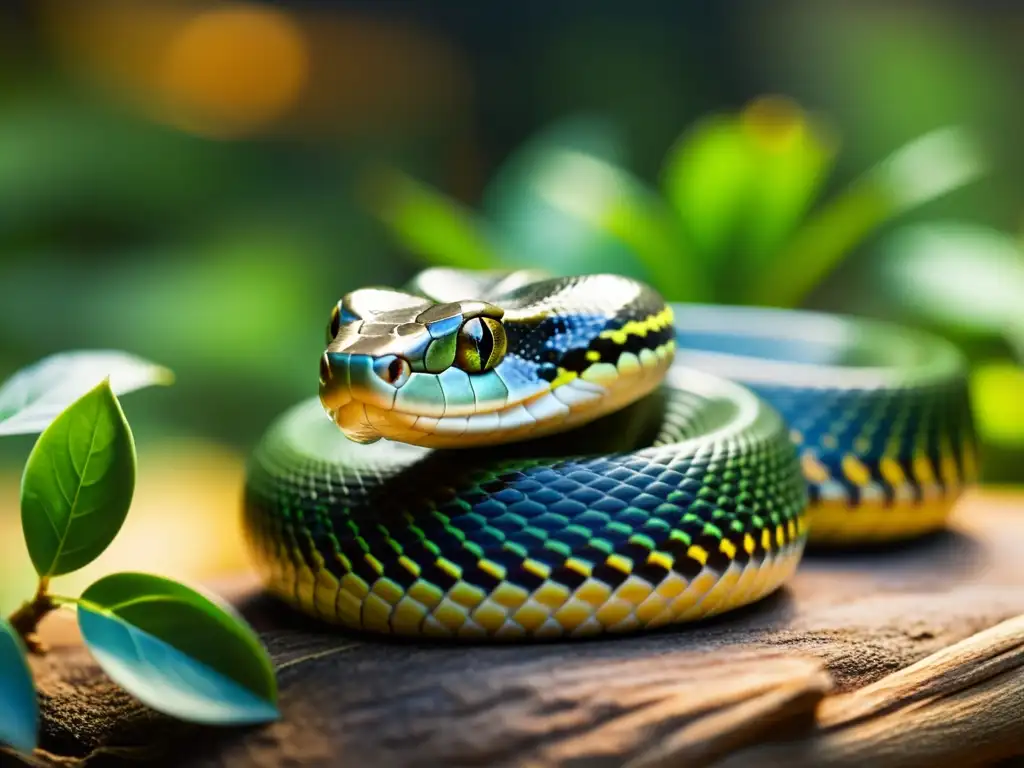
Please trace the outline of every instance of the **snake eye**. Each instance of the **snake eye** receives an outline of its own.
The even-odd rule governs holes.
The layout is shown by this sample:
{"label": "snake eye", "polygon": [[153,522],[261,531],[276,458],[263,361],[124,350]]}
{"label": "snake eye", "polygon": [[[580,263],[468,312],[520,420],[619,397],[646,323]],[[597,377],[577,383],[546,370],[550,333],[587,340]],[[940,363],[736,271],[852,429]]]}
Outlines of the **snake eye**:
{"label": "snake eye", "polygon": [[411,365],[403,358],[389,355],[375,360],[373,364],[374,373],[387,384],[399,388],[407,382],[411,373]]}
{"label": "snake eye", "polygon": [[331,316],[327,331],[327,344],[334,340],[340,330],[341,320],[341,312],[340,307],[337,303],[332,310]]}
{"label": "snake eye", "polygon": [[486,317],[478,317],[466,321],[458,332],[455,361],[456,366],[469,373],[476,373],[490,370],[500,363],[507,351],[507,337],[503,326],[499,321]]}

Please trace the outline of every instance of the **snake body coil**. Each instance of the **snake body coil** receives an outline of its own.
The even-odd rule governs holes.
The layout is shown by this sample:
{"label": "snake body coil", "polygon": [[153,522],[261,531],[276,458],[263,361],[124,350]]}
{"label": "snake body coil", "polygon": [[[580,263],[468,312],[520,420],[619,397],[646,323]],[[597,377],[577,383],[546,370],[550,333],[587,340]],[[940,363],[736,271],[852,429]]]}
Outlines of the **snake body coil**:
{"label": "snake body coil", "polygon": [[667,306],[656,293],[634,281],[612,276],[546,279],[522,273],[496,275],[428,269],[405,292],[366,289],[347,295],[334,310],[321,370],[321,397],[296,406],[274,423],[253,454],[246,483],[244,530],[270,590],[301,610],[323,620],[374,632],[455,637],[554,637],[628,631],[703,618],[752,602],[778,588],[796,569],[806,540],[845,543],[911,536],[940,526],[962,486],[973,478],[973,447],[961,359],[945,342],[895,329],[820,315],[734,308]]}

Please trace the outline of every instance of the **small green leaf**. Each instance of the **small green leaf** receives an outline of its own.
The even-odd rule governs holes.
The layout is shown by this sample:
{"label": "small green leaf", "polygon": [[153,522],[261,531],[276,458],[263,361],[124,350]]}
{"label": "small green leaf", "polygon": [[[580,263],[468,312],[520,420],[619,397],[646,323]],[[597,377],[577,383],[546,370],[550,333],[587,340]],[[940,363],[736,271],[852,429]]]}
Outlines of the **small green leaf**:
{"label": "small green leaf", "polygon": [[174,375],[167,369],[138,357],[123,352],[98,350],[55,354],[17,372],[0,387],[0,435],[38,433],[47,427],[60,412],[106,377],[110,377],[112,390],[119,395],[155,384],[170,384]]}
{"label": "small green leaf", "polygon": [[551,152],[572,151],[594,157],[612,165],[623,165],[626,161],[626,144],[620,125],[614,120],[596,113],[577,113],[553,121],[531,136],[505,159],[491,179],[485,197],[496,187],[506,183],[519,184],[523,175],[529,176],[539,159],[543,165],[543,157]]}
{"label": "small green leaf", "polygon": [[780,246],[787,240],[817,194],[834,157],[834,143],[825,127],[788,99],[770,95],[754,101],[738,113],[707,117],[681,136],[666,158],[662,181],[666,195],[674,208],[689,246],[712,274],[720,300],[737,301],[762,269],[769,268]]}
{"label": "small green leaf", "polygon": [[[645,268],[651,282],[669,301],[698,301],[711,299],[710,288],[703,273],[688,255],[676,221],[662,199],[633,176],[613,166],[604,165],[603,170],[592,168],[598,176],[605,174],[607,197],[591,208],[576,208],[577,215],[601,232],[610,235],[625,245]],[[576,161],[588,162],[584,156],[577,156]],[[592,159],[593,163],[601,164],[600,160]]]}
{"label": "small green leaf", "polygon": [[486,232],[485,225],[456,201],[397,171],[388,171],[373,179],[370,198],[371,209],[389,228],[398,241],[414,255],[433,265],[463,268],[483,268],[499,266],[498,258]]}
{"label": "small green leaf", "polygon": [[828,274],[833,270],[847,253],[886,222],[975,180],[987,169],[985,161],[971,136],[956,128],[948,128],[929,133],[900,148],[884,161],[859,178],[811,215],[780,251],[777,262],[782,268],[766,271],[752,289],[750,299],[754,303],[794,307]]}
{"label": "small green leaf", "polygon": [[669,152],[663,169],[662,182],[667,198],[674,208],[692,251],[707,267],[714,268],[725,258],[738,238],[742,218],[757,171],[752,145],[738,117],[734,115],[718,115],[703,119],[683,134]]}
{"label": "small green leaf", "polygon": [[943,222],[904,228],[883,241],[880,284],[889,296],[928,319],[958,328],[996,335],[1012,332],[1024,325],[1024,251],[1013,238],[1003,233],[980,226],[950,222]]}
{"label": "small green leaf", "polygon": [[84,592],[77,616],[85,642],[101,667],[113,680],[150,707],[177,718],[207,724],[235,725],[267,722],[278,718],[276,680],[272,663],[255,633],[233,609],[218,599],[200,593],[168,579],[141,573],[117,573],[98,580]]}
{"label": "small green leaf", "polygon": [[[614,177],[624,157],[624,143],[614,122],[581,114],[554,122],[534,135],[510,155],[496,171],[484,191],[481,207],[498,236],[504,261],[509,267],[532,269],[539,268],[556,276],[598,272],[616,272],[647,280],[653,278],[632,248],[604,226],[605,215],[617,198],[616,189],[608,189],[606,169],[611,169]],[[630,217],[627,210],[620,218],[624,221]],[[660,233],[652,232],[649,238],[656,239]]]}
{"label": "small green leaf", "polygon": [[30,556],[38,574],[43,578],[69,573],[83,567],[100,555],[120,530],[131,503],[135,485],[136,457],[132,433],[109,382],[105,380],[65,409],[42,433],[30,454],[23,474],[21,490],[22,527]]}
{"label": "small green leaf", "polygon": [[0,742],[8,744],[23,753],[31,753],[37,745],[39,718],[37,698],[26,656],[26,652],[20,637],[6,620],[0,618]]}
{"label": "small green leaf", "polygon": [[510,245],[514,243],[516,258],[526,262],[523,266],[542,267],[559,275],[604,271],[626,272],[649,281],[669,299],[697,301],[709,298],[700,272],[683,251],[673,215],[661,198],[628,172],[593,155],[569,149],[547,148],[544,153],[536,152],[528,169],[523,158],[519,177],[500,190],[510,196],[499,204],[492,200],[492,207],[506,215],[500,223]]}
{"label": "small green leaf", "polygon": [[825,125],[786,99],[765,96],[746,107],[740,117],[753,154],[756,168],[749,192],[749,211],[744,218],[739,235],[739,255],[742,260],[737,266],[747,282],[760,279],[761,270],[775,268],[774,258],[779,249],[791,235],[814,201],[834,160],[837,143]]}

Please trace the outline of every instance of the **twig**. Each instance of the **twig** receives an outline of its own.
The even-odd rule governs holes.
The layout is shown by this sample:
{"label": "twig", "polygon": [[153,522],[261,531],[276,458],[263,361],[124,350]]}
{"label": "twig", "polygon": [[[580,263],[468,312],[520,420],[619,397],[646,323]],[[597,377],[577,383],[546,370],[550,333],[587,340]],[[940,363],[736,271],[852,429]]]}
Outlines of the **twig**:
{"label": "twig", "polygon": [[38,639],[38,625],[47,614],[56,609],[58,605],[48,592],[49,579],[40,579],[34,598],[23,603],[9,618],[9,622],[16,632],[21,636],[30,652],[39,655],[45,653],[47,647]]}

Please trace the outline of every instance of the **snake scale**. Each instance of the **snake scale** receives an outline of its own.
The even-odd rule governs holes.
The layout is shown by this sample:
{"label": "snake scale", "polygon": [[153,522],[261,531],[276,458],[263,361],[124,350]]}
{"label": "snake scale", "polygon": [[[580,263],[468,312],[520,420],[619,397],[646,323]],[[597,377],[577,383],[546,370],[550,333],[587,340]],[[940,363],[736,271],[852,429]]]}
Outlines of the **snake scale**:
{"label": "snake scale", "polygon": [[851,545],[907,538],[942,527],[949,509],[977,472],[964,362],[955,348],[941,339],[891,325],[816,313],[750,308],[667,304],[657,292],[637,281],[608,274],[553,279],[533,272],[497,273],[430,268],[403,290],[368,288],[349,293],[333,308],[320,369],[320,397],[298,404],[273,423],[251,456],[245,488],[244,525],[249,546],[270,591],[300,610],[325,621],[375,633],[461,638],[575,637],[626,632],[700,619],[748,604],[774,591],[792,575],[807,543]]}

